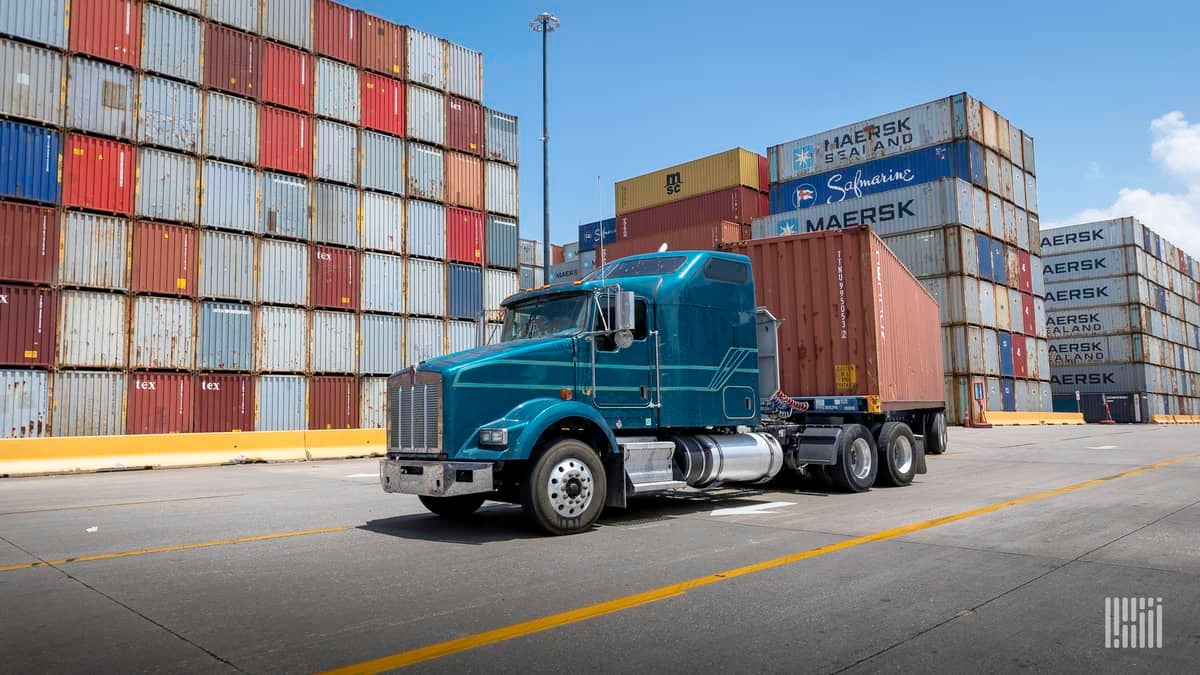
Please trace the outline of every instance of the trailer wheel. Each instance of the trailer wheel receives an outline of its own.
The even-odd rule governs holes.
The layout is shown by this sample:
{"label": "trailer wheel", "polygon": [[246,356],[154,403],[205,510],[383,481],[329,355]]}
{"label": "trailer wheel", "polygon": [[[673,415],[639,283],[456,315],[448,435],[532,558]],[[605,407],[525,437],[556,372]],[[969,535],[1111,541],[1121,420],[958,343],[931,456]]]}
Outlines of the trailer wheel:
{"label": "trailer wheel", "polygon": [[903,486],[911,483],[915,474],[916,464],[916,445],[915,438],[907,424],[899,422],[887,422],[881,427],[877,441],[878,454],[880,467],[876,479],[876,484],[891,486]]}
{"label": "trailer wheel", "polygon": [[834,483],[841,489],[848,492],[862,492],[868,490],[874,484],[878,469],[876,446],[873,437],[864,426],[856,424],[844,425],[838,441],[838,462],[829,469],[829,474]]}
{"label": "trailer wheel", "polygon": [[925,453],[939,455],[946,451],[948,444],[948,438],[945,413],[939,412],[926,416],[923,431]]}
{"label": "trailer wheel", "polygon": [[418,496],[421,503],[431,512],[440,516],[455,518],[462,518],[472,514],[486,501],[483,494],[468,494],[448,497]]}
{"label": "trailer wheel", "polygon": [[603,508],[607,489],[604,469],[599,457],[589,445],[577,439],[563,439],[550,446],[533,465],[521,489],[523,510],[539,527],[554,535],[574,534],[590,528],[598,518]]}

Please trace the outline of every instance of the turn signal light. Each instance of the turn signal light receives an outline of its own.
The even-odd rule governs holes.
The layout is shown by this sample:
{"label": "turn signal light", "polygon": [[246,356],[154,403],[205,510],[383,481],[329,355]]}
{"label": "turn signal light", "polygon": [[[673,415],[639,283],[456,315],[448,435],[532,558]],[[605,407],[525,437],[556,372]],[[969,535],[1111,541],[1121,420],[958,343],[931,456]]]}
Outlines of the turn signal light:
{"label": "turn signal light", "polygon": [[566,388],[560,389],[560,395],[561,399],[565,401],[573,399],[573,394],[571,390]]}

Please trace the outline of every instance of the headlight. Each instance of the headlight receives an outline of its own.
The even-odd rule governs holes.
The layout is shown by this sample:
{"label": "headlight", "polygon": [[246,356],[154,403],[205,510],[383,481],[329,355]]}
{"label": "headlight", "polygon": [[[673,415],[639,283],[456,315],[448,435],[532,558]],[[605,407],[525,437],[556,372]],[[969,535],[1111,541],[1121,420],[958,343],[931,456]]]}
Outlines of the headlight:
{"label": "headlight", "polygon": [[507,433],[507,429],[501,428],[483,428],[479,434],[479,439],[480,445],[506,447],[508,442]]}

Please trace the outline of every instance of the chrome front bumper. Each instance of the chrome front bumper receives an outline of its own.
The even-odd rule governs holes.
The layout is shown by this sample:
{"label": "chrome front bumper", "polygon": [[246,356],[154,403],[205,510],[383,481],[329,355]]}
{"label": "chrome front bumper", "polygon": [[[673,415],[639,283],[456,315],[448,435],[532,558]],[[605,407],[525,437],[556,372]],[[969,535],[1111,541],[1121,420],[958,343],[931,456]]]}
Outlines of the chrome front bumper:
{"label": "chrome front bumper", "polygon": [[485,462],[469,462],[384,459],[380,461],[380,482],[385,492],[440,497],[489,492],[493,491],[493,464]]}

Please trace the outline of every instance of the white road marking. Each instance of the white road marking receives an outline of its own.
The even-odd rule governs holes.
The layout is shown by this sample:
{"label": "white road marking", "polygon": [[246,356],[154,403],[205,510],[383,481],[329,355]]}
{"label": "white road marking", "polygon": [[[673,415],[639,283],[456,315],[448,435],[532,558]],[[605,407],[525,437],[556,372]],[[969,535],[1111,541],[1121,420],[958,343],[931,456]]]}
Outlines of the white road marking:
{"label": "white road marking", "polygon": [[375,473],[359,473],[345,476],[348,478],[377,478],[379,474]]}
{"label": "white road marking", "polygon": [[1089,447],[1086,449],[1097,450],[1102,450],[1117,449],[1119,446],[1111,445],[1105,445],[1101,446]]}
{"label": "white road marking", "polygon": [[767,502],[746,506],[726,508],[713,510],[709,515],[713,516],[750,515],[767,513],[769,510],[793,505],[793,502]]}

